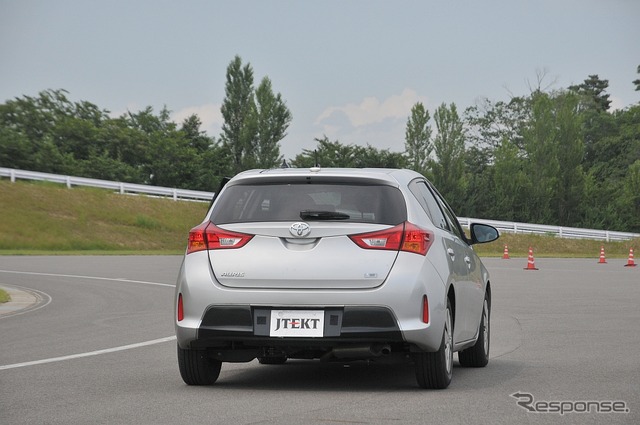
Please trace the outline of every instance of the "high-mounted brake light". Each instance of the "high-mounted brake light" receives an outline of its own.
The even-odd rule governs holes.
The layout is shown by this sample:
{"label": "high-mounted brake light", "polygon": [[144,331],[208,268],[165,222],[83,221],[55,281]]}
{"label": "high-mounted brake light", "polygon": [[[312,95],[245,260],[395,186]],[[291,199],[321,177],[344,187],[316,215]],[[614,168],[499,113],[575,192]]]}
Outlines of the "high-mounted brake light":
{"label": "high-mounted brake light", "polygon": [[353,242],[362,248],[367,249],[396,250],[415,253],[422,255],[426,255],[433,241],[433,234],[409,222],[405,222],[386,230],[376,232],[353,235],[349,236]]}
{"label": "high-mounted brake light", "polygon": [[187,250],[187,254],[204,250],[229,249],[235,249],[240,248],[247,244],[253,237],[252,235],[224,230],[211,223],[204,223],[190,230]]}

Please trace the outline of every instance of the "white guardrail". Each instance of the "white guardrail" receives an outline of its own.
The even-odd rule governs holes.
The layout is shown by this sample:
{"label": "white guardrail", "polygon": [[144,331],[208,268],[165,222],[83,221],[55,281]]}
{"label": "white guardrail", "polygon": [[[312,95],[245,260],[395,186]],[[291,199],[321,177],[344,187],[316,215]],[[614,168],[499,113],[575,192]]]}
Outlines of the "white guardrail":
{"label": "white guardrail", "polygon": [[67,176],[5,168],[0,168],[0,177],[9,177],[12,183],[17,179],[45,181],[65,184],[69,189],[73,186],[85,186],[115,190],[122,194],[129,193],[168,197],[174,200],[187,200],[210,201],[215,193],[209,192],[180,189],[111,181],[79,177]]}
{"label": "white guardrail", "polygon": [[491,225],[495,227],[501,232],[528,234],[551,235],[561,238],[576,239],[585,239],[600,240],[608,242],[613,241],[621,241],[640,238],[640,234],[605,230],[587,229],[568,227],[510,222],[482,219],[457,217],[461,225],[468,228],[472,222],[482,223]]}
{"label": "white guardrail", "polygon": [[[168,197],[174,200],[191,200],[208,202],[213,198],[214,192],[198,191],[136,184],[60,175],[6,168],[0,168],[0,177],[9,177],[12,183],[19,179],[46,181],[64,184],[69,188],[73,186],[85,186],[115,190],[122,194],[129,193]],[[501,221],[473,218],[459,217],[458,219],[462,226],[468,228],[472,222],[486,223],[496,227],[500,232],[551,235],[562,238],[589,239],[609,241],[616,241],[640,238],[640,234],[602,230],[575,228]]]}

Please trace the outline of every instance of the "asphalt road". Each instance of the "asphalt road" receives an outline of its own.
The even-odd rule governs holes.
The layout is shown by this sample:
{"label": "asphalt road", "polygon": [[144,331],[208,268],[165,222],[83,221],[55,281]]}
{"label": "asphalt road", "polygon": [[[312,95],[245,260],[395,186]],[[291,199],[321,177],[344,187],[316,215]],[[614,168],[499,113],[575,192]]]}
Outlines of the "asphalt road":
{"label": "asphalt road", "polygon": [[[21,312],[0,315],[0,424],[162,424],[166,423],[221,424],[517,424],[521,423],[638,424],[640,420],[640,267],[624,268],[625,260],[608,260],[608,264],[597,264],[597,259],[583,260],[536,259],[537,271],[525,271],[526,259],[484,259],[492,275],[493,291],[491,361],[485,369],[455,368],[452,385],[445,391],[419,390],[410,365],[353,364],[348,366],[307,361],[291,361],[284,365],[224,364],[219,381],[212,387],[189,387],[183,384],[178,372],[173,335],[173,287],[181,259],[177,257],[6,257],[0,257],[0,286],[22,289],[33,295],[37,304]],[[627,413],[602,413],[619,408]],[[589,412],[555,412],[561,409]]]}

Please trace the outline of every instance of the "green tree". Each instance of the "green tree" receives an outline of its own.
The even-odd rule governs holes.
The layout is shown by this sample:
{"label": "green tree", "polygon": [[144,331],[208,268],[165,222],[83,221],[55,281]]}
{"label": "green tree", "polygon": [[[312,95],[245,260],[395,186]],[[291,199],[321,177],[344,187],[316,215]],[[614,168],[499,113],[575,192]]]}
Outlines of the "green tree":
{"label": "green tree", "polygon": [[469,145],[466,151],[465,160],[468,183],[464,199],[464,209],[469,216],[493,218],[498,217],[507,220],[525,221],[529,211],[523,208],[523,196],[524,185],[528,180],[523,170],[525,153],[523,135],[525,126],[529,119],[531,100],[527,97],[513,97],[507,102],[500,101],[494,102],[486,99],[465,111],[465,137]]}
{"label": "green tree", "polygon": [[61,174],[78,175],[78,168],[76,160],[71,153],[62,153],[50,135],[45,135],[39,142],[37,148],[34,152],[33,161],[33,170],[35,170],[47,173]]}
{"label": "green tree", "polygon": [[[634,79],[633,83],[636,87],[635,86],[635,91],[640,91],[640,78],[635,80]],[[640,74],[640,64],[637,68],[637,73]]]}
{"label": "green tree", "polygon": [[200,130],[201,122],[199,117],[194,114],[184,120],[179,131],[185,139],[189,148],[194,150],[195,156],[191,158],[192,163],[189,165],[195,172],[190,173],[190,179],[188,183],[190,189],[216,192],[218,190],[221,179],[233,175],[233,170],[229,165],[232,161],[228,150],[222,147],[220,142],[211,137],[207,136],[206,133]]}
{"label": "green tree", "polygon": [[189,145],[189,141],[183,137],[181,137],[176,133],[162,135],[157,133],[150,141],[148,155],[148,168],[151,178],[152,185],[182,188],[186,189],[191,188],[191,184],[200,170],[193,167],[194,164],[199,164],[197,151]]}
{"label": "green tree", "polygon": [[599,111],[608,111],[611,103],[609,99],[610,95],[605,92],[609,85],[608,80],[601,80],[598,75],[589,75],[587,79],[582,83],[578,85],[573,85],[569,87],[569,90],[573,91],[585,97],[587,101],[592,103],[594,108]]}
{"label": "green tree", "polygon": [[325,168],[334,167],[371,168],[406,168],[406,159],[404,155],[400,153],[391,152],[388,150],[380,150],[368,145],[366,147],[353,145],[347,145],[340,143],[338,140],[331,142],[326,135],[321,138],[315,138],[317,144],[315,149],[303,149],[302,153],[297,155],[291,163],[294,167],[303,168],[308,168],[318,165]]}
{"label": "green tree", "polygon": [[426,172],[428,160],[433,149],[431,141],[431,136],[432,130],[428,123],[430,119],[430,115],[422,103],[418,102],[412,107],[410,116],[407,121],[405,135],[405,154],[407,158],[407,162],[410,169],[422,173]]}
{"label": "green tree", "polygon": [[557,94],[554,100],[555,106],[554,116],[556,125],[556,140],[558,145],[557,158],[559,163],[557,192],[554,200],[556,211],[556,224],[563,226],[575,226],[581,219],[584,208],[585,176],[582,164],[584,159],[584,148],[582,124],[579,112],[579,97],[570,92]]}
{"label": "green tree", "polygon": [[557,193],[557,182],[560,165],[558,161],[558,146],[556,142],[555,133],[556,128],[553,115],[552,101],[549,95],[543,92],[534,92],[532,95],[531,116],[524,131],[524,139],[527,158],[526,172],[532,183],[529,188],[528,201],[526,208],[530,213],[530,220],[535,223],[553,223],[553,213],[551,201]]}
{"label": "green tree", "polygon": [[72,104],[66,97],[66,91],[62,90],[47,90],[39,93],[37,97],[25,96],[11,100],[0,106],[0,125],[6,128],[10,128],[24,133],[27,138],[33,142],[37,142],[42,141],[44,137],[51,134],[52,130],[59,121],[64,118],[71,115]]}
{"label": "green tree", "polygon": [[579,110],[583,126],[585,153],[584,166],[589,169],[598,159],[595,152],[595,145],[604,137],[612,131],[614,125],[612,115],[607,113],[611,102],[606,91],[608,84],[608,80],[602,80],[596,75],[590,75],[582,84],[570,86],[569,91],[579,95]]}
{"label": "green tree", "polygon": [[198,163],[194,166],[197,170],[190,184],[192,189],[199,190],[210,191],[214,192],[218,190],[222,178],[233,176],[233,171],[230,166],[231,162],[230,152],[222,146],[220,142],[216,141],[205,151],[200,154]]}
{"label": "green tree", "polygon": [[628,176],[633,174],[634,165],[640,158],[640,103],[623,110],[617,110],[610,114],[603,114],[601,120],[607,125],[601,125],[599,129],[599,137],[593,141],[592,148],[593,155],[587,170],[587,198],[585,204],[589,206],[585,216],[585,226],[590,227],[626,231],[640,231],[634,224],[638,220],[630,215],[635,213],[634,201],[628,197],[633,190],[638,191],[638,187],[633,188],[633,179],[628,180]]}
{"label": "green tree", "polygon": [[531,182],[526,173],[526,162],[517,146],[505,139],[495,152],[495,158],[493,178],[494,189],[492,195],[494,202],[489,211],[488,217],[500,217],[504,220],[526,222],[530,219],[530,211],[527,200],[527,195],[531,188]]}
{"label": "green tree", "polygon": [[30,170],[34,170],[34,155],[37,149],[34,143],[23,133],[13,128],[0,126],[0,167],[12,168]]}
{"label": "green tree", "polygon": [[449,200],[452,207],[459,214],[464,215],[464,198],[467,186],[467,179],[465,173],[465,131],[463,123],[458,114],[455,103],[448,106],[444,103],[435,110],[434,116],[437,132],[433,142],[434,150],[437,160],[431,160],[431,166],[433,183],[444,196]]}
{"label": "green tree", "polygon": [[148,183],[166,186],[207,190],[216,190],[220,177],[231,174],[225,165],[230,162],[226,151],[200,130],[200,119],[194,115],[187,118],[179,128],[170,118],[170,112],[165,106],[157,115],[150,106],[138,112],[128,112],[116,118],[110,118],[107,112],[86,101],[72,102],[67,97],[67,92],[63,90],[46,90],[33,97],[25,96],[0,104],[0,166],[15,167],[22,169],[137,183]]}
{"label": "green tree", "polygon": [[535,223],[553,223],[554,214],[552,208],[551,201],[557,193],[557,182],[560,165],[558,161],[558,145],[556,139],[556,125],[554,117],[553,104],[551,97],[545,92],[533,92],[532,97],[532,103],[531,116],[524,131],[523,136],[527,158],[527,167],[525,171],[532,182],[529,191],[526,209],[530,211],[530,220]]}
{"label": "green tree", "polygon": [[151,107],[147,107],[146,109],[137,113],[128,113],[128,119],[131,127],[139,131],[138,137],[143,141],[144,153],[144,169],[149,179],[148,182],[154,185],[181,188],[190,188],[190,183],[194,181],[199,169],[193,165],[200,165],[199,155],[203,151],[194,146],[193,138],[188,137],[188,132],[179,130],[177,124],[170,119],[170,111],[165,107],[156,115]]}
{"label": "green tree", "polygon": [[[8,139],[0,141],[0,149],[12,150],[22,168],[44,171],[43,167],[50,171],[52,168],[61,173],[71,173],[75,171],[72,164],[75,159],[86,160],[91,154],[92,143],[99,133],[101,125],[108,117],[105,111],[101,110],[95,105],[88,102],[71,102],[67,97],[67,92],[63,90],[46,90],[39,93],[37,97],[25,96],[11,100],[0,106],[0,128],[4,129],[2,134]],[[42,158],[42,152],[48,152],[51,156],[51,164],[46,164],[46,158]],[[17,150],[14,144],[19,138],[21,146]],[[29,158],[22,157],[28,152]],[[41,165],[40,158],[45,162]]]}
{"label": "green tree", "polygon": [[[103,125],[94,151],[96,156],[106,156],[110,158],[114,161],[123,165],[116,167],[109,173],[104,173],[102,178],[112,180],[136,183],[140,183],[148,181],[148,175],[144,169],[147,162],[148,136],[140,130],[130,125],[129,114],[107,120]],[[99,169],[100,167],[93,168],[90,164],[88,169]],[[102,163],[106,162],[101,160]]]}
{"label": "green tree", "polygon": [[293,167],[304,168],[308,168],[317,165],[325,168],[334,167],[355,167],[357,162],[356,149],[354,145],[345,145],[337,141],[331,142],[326,135],[320,138],[313,139],[317,142],[316,150],[304,149],[302,153],[296,156],[292,163]]}
{"label": "green tree", "polygon": [[528,186],[527,204],[523,207],[531,213],[529,220],[533,222],[575,226],[581,219],[583,211],[583,204],[585,189],[585,175],[582,165],[584,157],[584,148],[582,124],[579,112],[579,96],[571,91],[548,93],[538,91],[531,94],[531,114],[523,132],[526,162],[525,171],[531,182]]}
{"label": "green tree", "polygon": [[639,159],[629,166],[627,177],[624,182],[624,196],[622,202],[622,211],[624,220],[628,223],[628,230],[635,232],[640,232],[640,159]]}
{"label": "green tree", "polygon": [[524,127],[529,118],[531,107],[529,97],[512,97],[509,102],[499,101],[495,103],[486,98],[479,104],[468,108],[465,112],[466,136],[470,143],[480,149],[487,149],[490,154],[506,141],[515,145],[520,149],[524,151],[524,142],[522,136]]}
{"label": "green tree", "polygon": [[487,148],[479,148],[475,146],[471,146],[466,149],[465,158],[465,173],[467,177],[467,186],[464,198],[461,200],[463,205],[461,210],[469,217],[500,217],[498,216],[489,215],[495,204],[493,190],[494,184],[493,180],[494,172],[494,160],[491,159],[493,155],[493,151]]}
{"label": "green tree", "polygon": [[194,148],[198,152],[204,152],[210,148],[214,144],[215,140],[205,134],[207,133],[200,130],[202,122],[196,114],[193,114],[184,119],[179,130],[188,141],[190,147]]}
{"label": "green tree", "polygon": [[407,160],[405,155],[385,149],[378,149],[369,145],[365,147],[359,146],[354,146],[355,167],[362,168],[406,168],[407,164]]}
{"label": "green tree", "polygon": [[264,77],[255,92],[256,107],[255,112],[256,116],[255,121],[257,129],[255,153],[256,159],[256,166],[260,168],[272,168],[278,166],[282,163],[283,157],[280,153],[280,147],[279,143],[286,135],[286,131],[291,121],[292,117],[290,112],[282,98],[280,93],[274,95],[271,82],[268,77]]}
{"label": "green tree", "polygon": [[236,56],[227,67],[225,91],[225,98],[220,109],[224,119],[221,137],[222,144],[230,153],[233,160],[233,172],[237,173],[254,166],[255,160],[254,142],[257,131],[253,81],[253,70],[250,64],[243,65],[240,56]]}

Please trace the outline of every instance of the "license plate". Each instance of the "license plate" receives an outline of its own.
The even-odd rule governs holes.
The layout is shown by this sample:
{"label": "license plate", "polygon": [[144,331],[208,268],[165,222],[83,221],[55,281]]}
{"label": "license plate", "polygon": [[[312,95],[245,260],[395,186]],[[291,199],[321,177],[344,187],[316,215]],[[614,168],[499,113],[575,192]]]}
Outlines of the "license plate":
{"label": "license plate", "polygon": [[322,337],[324,328],[324,311],[320,310],[272,310],[271,314],[270,331],[270,336],[275,337]]}

